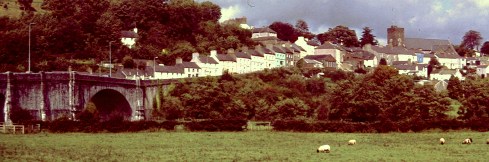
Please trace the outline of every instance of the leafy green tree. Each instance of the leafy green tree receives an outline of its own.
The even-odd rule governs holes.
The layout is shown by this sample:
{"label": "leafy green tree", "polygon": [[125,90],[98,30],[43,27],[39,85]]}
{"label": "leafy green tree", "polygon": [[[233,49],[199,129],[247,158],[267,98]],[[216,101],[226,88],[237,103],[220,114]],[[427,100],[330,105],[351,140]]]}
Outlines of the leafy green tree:
{"label": "leafy green tree", "polygon": [[371,29],[368,27],[364,27],[363,30],[362,38],[360,40],[360,46],[362,46],[362,47],[367,44],[376,45],[378,44],[378,42],[375,38],[375,37],[372,33],[372,29]]}
{"label": "leafy green tree", "polygon": [[387,65],[387,62],[385,58],[381,58],[379,62],[379,65]]}
{"label": "leafy green tree", "polygon": [[330,41],[335,44],[341,44],[347,47],[358,47],[359,45],[358,39],[354,30],[349,29],[348,27],[339,25],[333,28],[329,28],[329,30],[328,31],[321,34],[317,35],[318,39],[323,43],[327,41]]}
{"label": "leafy green tree", "polygon": [[489,41],[485,41],[487,42],[484,42],[480,50],[481,52],[482,53],[486,55],[489,55]]}
{"label": "leafy green tree", "polygon": [[468,30],[470,31],[466,32],[461,43],[461,47],[463,47],[474,50],[474,49],[480,45],[482,38],[480,32],[473,30]]}
{"label": "leafy green tree", "polygon": [[449,97],[453,99],[458,100],[462,99],[463,95],[463,88],[461,83],[458,77],[456,77],[452,75],[448,81],[448,85],[447,88]]}
{"label": "leafy green tree", "polygon": [[458,45],[460,46],[454,46],[454,47],[456,51],[459,55],[459,56],[466,57],[471,57],[475,55],[475,51],[462,45]]}
{"label": "leafy green tree", "polygon": [[269,28],[277,32],[277,37],[282,40],[286,41],[295,42],[297,39],[299,35],[298,31],[290,24],[285,22],[273,22],[270,26],[269,24]]}
{"label": "leafy green tree", "polygon": [[277,102],[274,106],[272,110],[272,116],[276,116],[279,119],[303,119],[307,117],[307,112],[309,108],[309,106],[307,105],[301,100],[297,98],[288,98]]}

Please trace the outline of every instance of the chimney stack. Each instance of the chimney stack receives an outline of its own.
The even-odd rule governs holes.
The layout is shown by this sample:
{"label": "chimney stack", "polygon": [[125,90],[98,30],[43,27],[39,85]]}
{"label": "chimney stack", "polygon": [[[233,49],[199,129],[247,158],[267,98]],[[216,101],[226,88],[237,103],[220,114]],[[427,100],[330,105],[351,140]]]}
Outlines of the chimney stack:
{"label": "chimney stack", "polygon": [[182,64],[182,58],[178,57],[176,59],[176,64]]}

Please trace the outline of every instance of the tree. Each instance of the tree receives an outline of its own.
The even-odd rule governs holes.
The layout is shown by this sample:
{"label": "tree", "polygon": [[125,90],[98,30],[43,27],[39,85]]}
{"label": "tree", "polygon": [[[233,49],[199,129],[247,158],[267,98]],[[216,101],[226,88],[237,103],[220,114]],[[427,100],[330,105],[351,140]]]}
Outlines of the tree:
{"label": "tree", "polygon": [[327,41],[330,41],[335,44],[341,44],[347,47],[357,47],[359,44],[358,39],[354,30],[350,30],[348,27],[339,25],[333,28],[329,28],[329,30],[328,31],[321,34],[317,35],[318,39],[323,43]]}
{"label": "tree", "polygon": [[374,35],[372,35],[372,29],[371,29],[368,27],[364,27],[363,30],[362,38],[360,40],[360,44],[362,47],[367,44],[376,45],[378,44],[378,41],[376,40]]}
{"label": "tree", "polygon": [[314,34],[309,31],[309,27],[307,23],[302,19],[301,19],[297,20],[297,21],[295,25],[295,28],[298,33],[299,36],[302,36],[306,38],[311,39],[314,37]]}
{"label": "tree", "polygon": [[480,45],[482,39],[481,35],[478,31],[470,30],[468,32],[467,31],[463,37],[463,40],[461,44],[461,46],[466,48],[474,50],[474,49]]}
{"label": "tree", "polygon": [[379,62],[379,65],[387,65],[387,62],[385,58],[381,58]]}
{"label": "tree", "polygon": [[475,55],[475,51],[472,49],[467,48],[461,45],[457,46],[454,46],[454,47],[456,51],[459,55],[459,56],[466,57],[471,57]]}
{"label": "tree", "polygon": [[297,39],[299,34],[298,33],[294,27],[291,24],[283,22],[273,22],[270,26],[269,24],[269,28],[277,32],[277,37],[282,40],[286,41],[295,42]]}
{"label": "tree", "polygon": [[448,85],[447,87],[448,93],[450,98],[461,101],[460,100],[462,97],[463,91],[462,93],[463,88],[461,83],[458,77],[456,77],[452,75],[448,81]]}
{"label": "tree", "polygon": [[482,46],[480,51],[482,51],[480,52],[486,55],[489,55],[489,41],[486,41]]}

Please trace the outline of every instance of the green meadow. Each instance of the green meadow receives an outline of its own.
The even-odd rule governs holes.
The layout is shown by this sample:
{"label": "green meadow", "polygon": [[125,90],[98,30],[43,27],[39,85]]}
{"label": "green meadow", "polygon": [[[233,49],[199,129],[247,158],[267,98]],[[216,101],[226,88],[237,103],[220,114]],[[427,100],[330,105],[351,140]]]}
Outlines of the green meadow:
{"label": "green meadow", "polygon": [[[0,134],[0,161],[488,161],[489,153],[489,145],[485,143],[489,136],[488,132],[455,131],[449,132],[399,133],[309,133],[265,131],[233,132],[173,132],[164,131],[160,132],[126,133],[100,133],[96,134],[82,133],[71,133],[59,134],[45,133],[20,135]],[[329,144],[332,149],[330,153],[316,153],[317,147],[324,144]],[[461,145],[462,139],[471,137],[475,143],[468,145]],[[439,137],[444,137],[448,142],[444,145],[439,145]],[[357,139],[357,145],[347,145],[347,141],[351,139]]]}

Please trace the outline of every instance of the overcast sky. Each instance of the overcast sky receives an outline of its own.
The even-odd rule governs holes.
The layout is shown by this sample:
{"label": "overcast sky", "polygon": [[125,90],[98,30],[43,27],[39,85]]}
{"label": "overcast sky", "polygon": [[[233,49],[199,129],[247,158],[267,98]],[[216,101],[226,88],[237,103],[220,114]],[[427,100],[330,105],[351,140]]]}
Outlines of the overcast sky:
{"label": "overcast sky", "polygon": [[[338,25],[344,25],[356,31],[359,38],[361,37],[362,28],[367,26],[373,29],[373,33],[382,44],[385,44],[386,32],[387,28],[393,25],[405,28],[405,37],[412,38],[448,39],[454,44],[460,44],[462,38],[465,33],[470,30],[474,30],[479,31],[484,39],[481,44],[489,39],[489,0],[208,0],[221,6],[222,20],[244,16],[248,18],[248,24],[251,26],[260,27],[267,26],[276,21],[288,22],[294,25],[298,19],[303,19],[308,23],[310,31],[316,34],[322,33]],[[201,2],[205,0],[197,0]]]}

